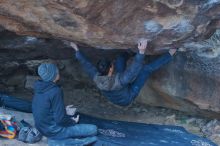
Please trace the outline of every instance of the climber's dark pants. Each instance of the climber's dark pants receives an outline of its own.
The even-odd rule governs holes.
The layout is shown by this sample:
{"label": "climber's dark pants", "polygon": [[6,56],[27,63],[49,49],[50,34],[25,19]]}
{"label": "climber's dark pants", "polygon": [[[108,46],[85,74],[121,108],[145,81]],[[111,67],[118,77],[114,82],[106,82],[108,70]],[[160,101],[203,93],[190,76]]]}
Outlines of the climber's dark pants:
{"label": "climber's dark pants", "polygon": [[172,58],[172,56],[168,53],[167,53],[163,55],[151,63],[149,64],[144,65],[142,69],[137,77],[131,85],[131,89],[134,93],[135,96],[137,96],[144,85],[146,81],[154,71],[158,70],[160,68],[164,65],[168,63]]}
{"label": "climber's dark pants", "polygon": [[[168,63],[172,58],[172,56],[168,53],[166,53],[154,61],[152,63],[143,65],[143,66],[138,75],[132,83],[130,84],[129,85],[128,89],[130,89],[126,92],[128,92],[127,96],[123,98],[125,100],[123,101],[122,101],[120,105],[125,106],[130,104],[138,95],[144,85],[146,81],[154,71],[158,70],[160,68],[164,65]],[[126,68],[126,64],[128,57],[125,55],[120,55],[116,60],[115,64],[115,68],[117,72],[122,73]]]}

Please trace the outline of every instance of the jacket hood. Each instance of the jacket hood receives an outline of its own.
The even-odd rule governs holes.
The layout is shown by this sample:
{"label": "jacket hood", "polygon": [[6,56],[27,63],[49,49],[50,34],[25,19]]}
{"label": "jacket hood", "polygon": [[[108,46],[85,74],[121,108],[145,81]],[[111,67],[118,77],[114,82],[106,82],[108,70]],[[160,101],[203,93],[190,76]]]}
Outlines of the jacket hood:
{"label": "jacket hood", "polygon": [[102,76],[96,75],[93,80],[94,80],[94,81],[96,85],[100,90],[109,91],[118,90],[122,88],[122,86],[119,79],[119,74],[115,74],[117,75],[107,76]]}
{"label": "jacket hood", "polygon": [[53,88],[57,86],[54,82],[49,82],[51,81],[47,82],[41,80],[39,80],[35,82],[34,87],[34,91],[37,93],[43,93],[51,89],[52,88]]}

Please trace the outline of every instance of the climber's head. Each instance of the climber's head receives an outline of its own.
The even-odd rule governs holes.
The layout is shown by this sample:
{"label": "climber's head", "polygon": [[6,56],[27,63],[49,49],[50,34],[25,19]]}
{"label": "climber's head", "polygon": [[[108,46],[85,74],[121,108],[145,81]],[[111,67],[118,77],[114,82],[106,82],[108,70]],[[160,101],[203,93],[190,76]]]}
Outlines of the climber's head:
{"label": "climber's head", "polygon": [[104,59],[100,59],[97,64],[97,68],[101,76],[109,75],[110,77],[112,75],[114,70],[114,66],[112,62],[110,60],[103,58]]}

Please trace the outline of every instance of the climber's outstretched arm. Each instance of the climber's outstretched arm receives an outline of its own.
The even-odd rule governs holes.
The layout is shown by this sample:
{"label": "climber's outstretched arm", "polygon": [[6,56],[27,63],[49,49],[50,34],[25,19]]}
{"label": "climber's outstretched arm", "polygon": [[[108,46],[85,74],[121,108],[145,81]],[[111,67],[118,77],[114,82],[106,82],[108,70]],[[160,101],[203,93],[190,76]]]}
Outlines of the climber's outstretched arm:
{"label": "climber's outstretched arm", "polygon": [[80,52],[78,47],[75,43],[71,42],[70,45],[76,52],[76,58],[80,63],[84,71],[88,74],[91,79],[93,79],[96,74],[98,74],[98,72],[95,66],[88,60],[87,59],[84,55]]}

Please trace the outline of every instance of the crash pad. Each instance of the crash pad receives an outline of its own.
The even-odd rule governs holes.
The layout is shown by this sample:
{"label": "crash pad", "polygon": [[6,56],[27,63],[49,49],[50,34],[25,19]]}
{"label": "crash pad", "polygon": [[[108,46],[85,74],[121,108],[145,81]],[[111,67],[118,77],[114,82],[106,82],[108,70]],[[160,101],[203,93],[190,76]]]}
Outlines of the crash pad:
{"label": "crash pad", "polygon": [[94,124],[97,125],[98,129],[98,141],[93,145],[96,146],[218,146],[206,138],[205,138],[197,136],[186,131],[183,127],[175,126],[164,125],[148,124],[129,122],[120,121],[112,120],[107,120],[99,118],[92,117],[87,115],[81,114],[80,123],[90,124]]}
{"label": "crash pad", "polygon": [[19,98],[5,94],[0,92],[0,107],[2,106],[9,109],[12,109],[24,112],[31,113],[32,111],[32,102],[31,102],[27,100],[25,100],[21,98]]}

